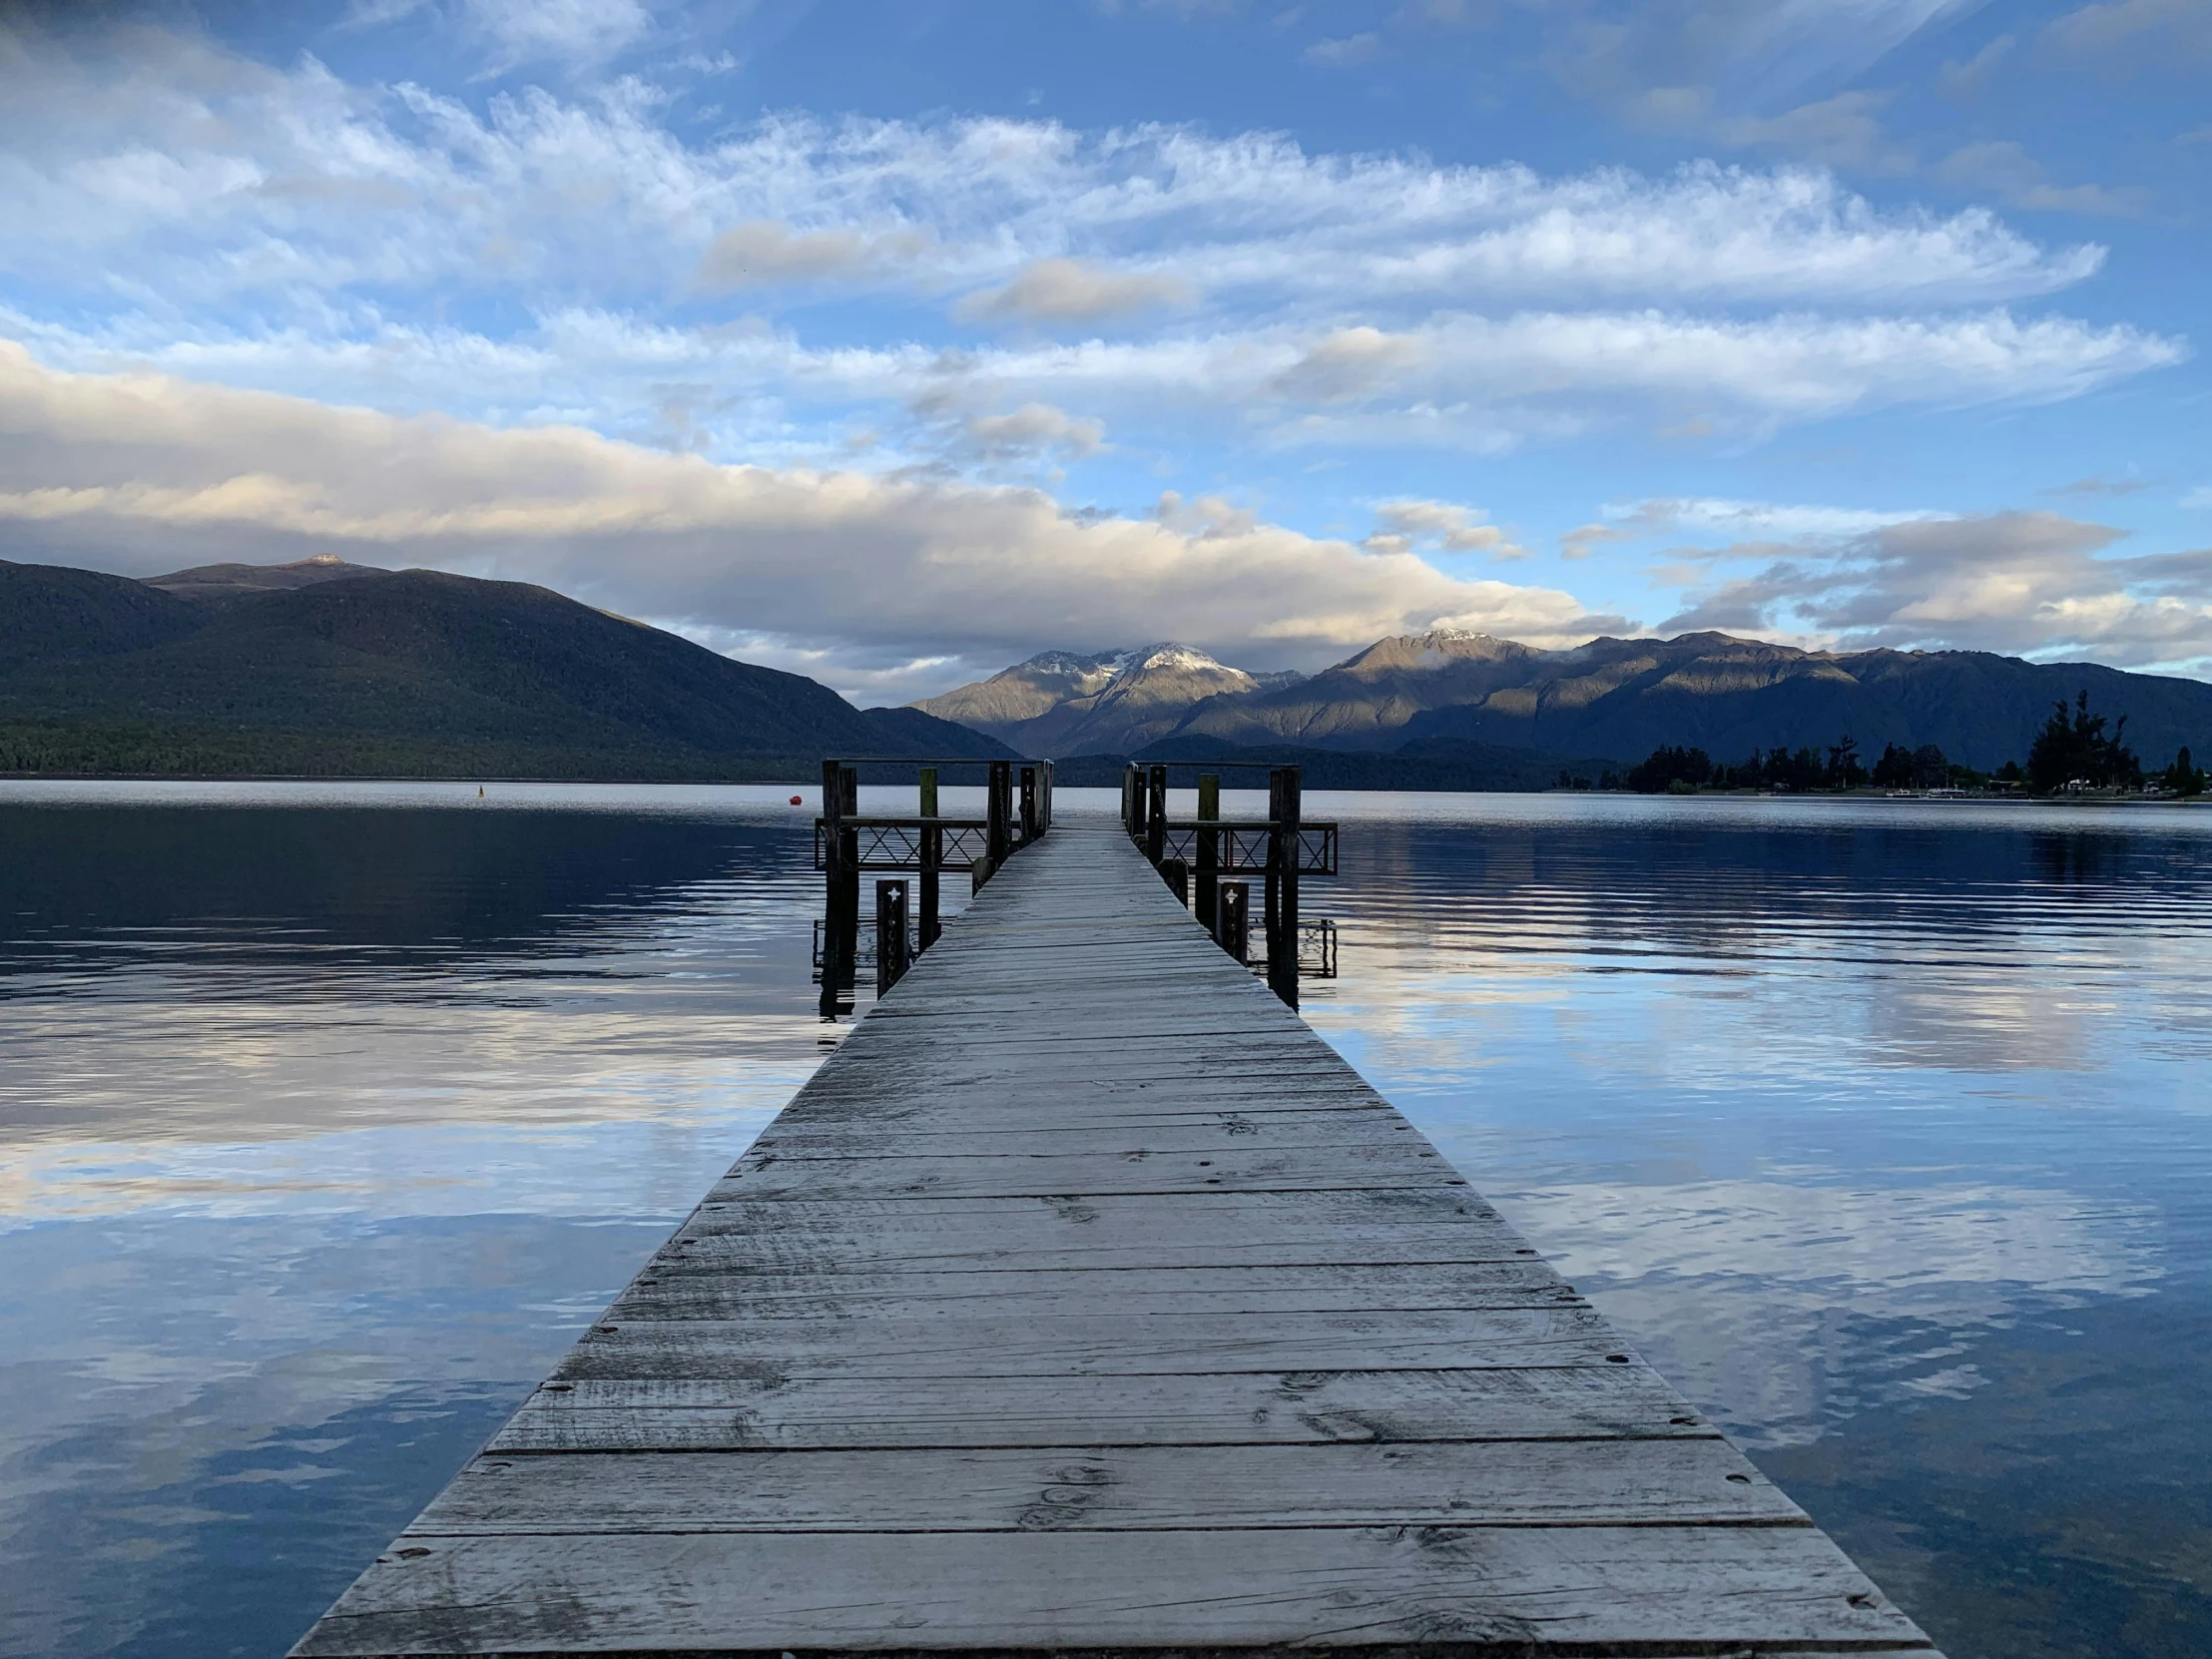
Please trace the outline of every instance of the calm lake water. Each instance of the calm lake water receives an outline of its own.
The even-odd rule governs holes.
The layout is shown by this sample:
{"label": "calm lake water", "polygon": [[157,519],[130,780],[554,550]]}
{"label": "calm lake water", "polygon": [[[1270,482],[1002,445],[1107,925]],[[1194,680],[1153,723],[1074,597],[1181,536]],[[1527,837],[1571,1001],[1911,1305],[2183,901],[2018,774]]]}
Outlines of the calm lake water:
{"label": "calm lake water", "polygon": [[[1305,900],[1343,925],[1342,979],[1309,987],[1305,1013],[1959,1659],[2212,1653],[2212,811],[1822,802],[1311,795],[1307,815],[1347,820],[1342,876]],[[0,786],[0,1650],[12,1655],[277,1655],[507,1413],[835,1041],[813,1016],[811,815],[780,790],[370,786]],[[1060,815],[1110,802],[1063,790]]]}

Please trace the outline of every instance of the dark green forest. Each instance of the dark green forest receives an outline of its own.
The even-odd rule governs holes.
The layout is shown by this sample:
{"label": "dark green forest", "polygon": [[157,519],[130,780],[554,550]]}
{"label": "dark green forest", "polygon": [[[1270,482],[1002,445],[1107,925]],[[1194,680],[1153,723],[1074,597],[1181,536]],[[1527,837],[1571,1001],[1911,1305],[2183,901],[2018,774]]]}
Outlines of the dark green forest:
{"label": "dark green forest", "polygon": [[[1617,786],[1642,794],[1753,791],[1792,793],[1835,793],[1861,789],[1914,792],[1942,789],[2049,796],[2153,791],[2190,799],[2206,792],[2207,775],[2183,745],[2168,766],[2151,773],[2125,741],[2127,717],[2092,713],[2085,689],[2071,705],[2058,701],[2030,745],[2025,761],[2008,761],[1989,774],[1952,762],[1934,744],[1910,750],[1891,744],[1869,764],[1849,734],[1825,749],[1754,751],[1734,765],[1717,762],[1701,748],[1661,746],[1617,780]],[[1591,787],[1589,781],[1561,772],[1555,787]],[[1609,774],[1596,787],[1617,787]]]}

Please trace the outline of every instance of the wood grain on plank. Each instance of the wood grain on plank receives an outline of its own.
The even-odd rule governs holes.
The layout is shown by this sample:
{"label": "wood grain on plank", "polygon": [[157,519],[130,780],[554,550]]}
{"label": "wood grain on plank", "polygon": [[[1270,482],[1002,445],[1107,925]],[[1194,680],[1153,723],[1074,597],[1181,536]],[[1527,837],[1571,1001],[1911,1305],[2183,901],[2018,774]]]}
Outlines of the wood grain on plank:
{"label": "wood grain on plank", "polygon": [[1694,1641],[1734,1655],[1827,1642],[1927,1647],[1912,1624],[1817,1530],[1796,1527],[1550,1528],[1394,1527],[1102,1533],[890,1534],[611,1534],[588,1537],[477,1536],[398,1545],[349,1590],[297,1650],[303,1655],[620,1650],[1094,1649],[1451,1644],[1456,1656],[1642,1644],[1679,1655]]}
{"label": "wood grain on plank", "polygon": [[904,1380],[893,1389],[870,1378],[736,1378],[561,1381],[543,1384],[492,1441],[493,1450],[570,1449],[637,1450],[1106,1444],[1163,1446],[1383,1441],[1393,1443],[1495,1439],[1711,1437],[1719,1431],[1646,1368],[1305,1373]]}
{"label": "wood grain on plank", "polygon": [[1808,1524],[1802,1512],[1723,1439],[1506,1440],[1445,1444],[1321,1443],[1203,1448],[1082,1446],[907,1451],[895,1486],[882,1481],[884,1457],[876,1451],[487,1454],[474,1460],[408,1528],[406,1536],[663,1531],[906,1531],[1103,1530],[1451,1524],[1477,1525]]}

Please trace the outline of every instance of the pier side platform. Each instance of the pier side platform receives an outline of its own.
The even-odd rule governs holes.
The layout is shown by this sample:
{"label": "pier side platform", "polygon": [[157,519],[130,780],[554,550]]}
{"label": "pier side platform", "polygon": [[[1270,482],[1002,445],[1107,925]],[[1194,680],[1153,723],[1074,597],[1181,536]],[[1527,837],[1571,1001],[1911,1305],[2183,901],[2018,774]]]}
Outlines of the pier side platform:
{"label": "pier side platform", "polygon": [[1932,1655],[1931,1643],[1796,1505],[1656,1374],[1399,1113],[1194,922],[1119,829],[1064,823],[1014,856],[867,1015],[509,1421],[298,1642],[295,1655],[971,1653],[1358,1651],[1366,1655]]}

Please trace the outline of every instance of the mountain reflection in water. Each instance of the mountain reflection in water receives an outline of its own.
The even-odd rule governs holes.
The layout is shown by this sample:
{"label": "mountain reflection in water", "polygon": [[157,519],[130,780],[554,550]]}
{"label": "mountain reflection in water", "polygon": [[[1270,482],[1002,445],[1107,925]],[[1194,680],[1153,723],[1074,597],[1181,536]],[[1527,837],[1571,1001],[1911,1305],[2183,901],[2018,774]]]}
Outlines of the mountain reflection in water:
{"label": "mountain reflection in water", "polygon": [[[1307,816],[1346,820],[1343,878],[1310,887],[1306,906],[1343,923],[1342,979],[1309,986],[1305,1012],[1690,1393],[1708,1405],[1956,1658],[2212,1652],[2212,1437],[2195,1399],[2211,1349],[2212,813],[1872,803],[1312,795]],[[808,982],[812,815],[771,790],[366,786],[0,786],[0,1652],[276,1655],[504,1415],[813,1067],[826,1041]],[[1061,816],[1111,799],[1063,790]]]}

